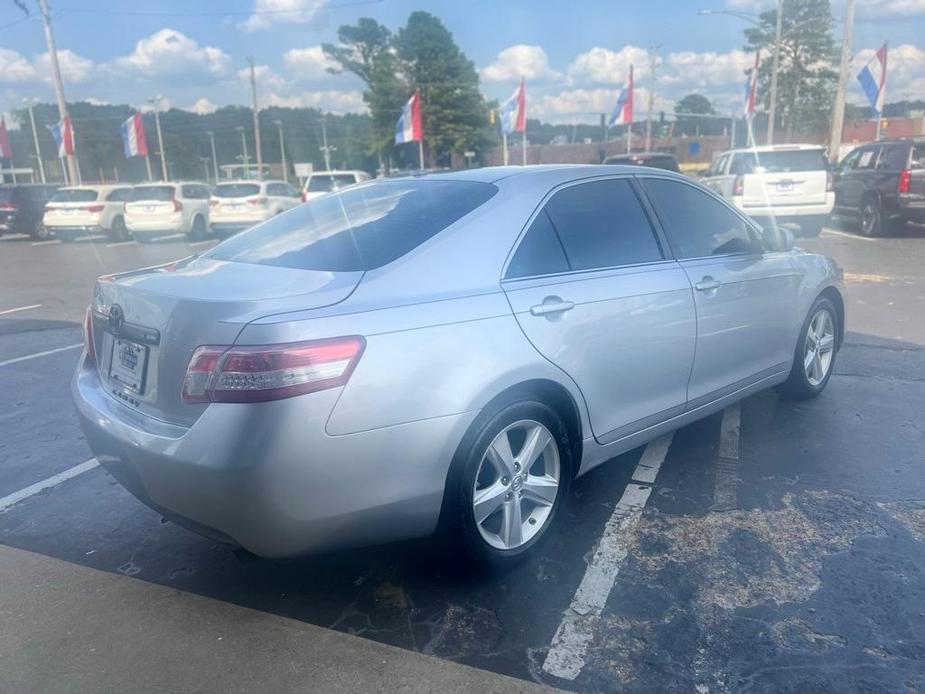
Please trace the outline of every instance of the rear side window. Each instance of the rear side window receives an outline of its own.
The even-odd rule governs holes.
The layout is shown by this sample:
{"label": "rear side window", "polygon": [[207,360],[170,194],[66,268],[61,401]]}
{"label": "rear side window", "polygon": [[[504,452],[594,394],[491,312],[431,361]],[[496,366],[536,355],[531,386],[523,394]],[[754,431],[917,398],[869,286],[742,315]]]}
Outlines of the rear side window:
{"label": "rear side window", "polygon": [[568,187],[554,194],[545,208],[562,244],[571,270],[587,270],[656,261],[662,259],[662,254],[649,221],[629,181],[623,179],[590,182]]}
{"label": "rear side window", "polygon": [[871,148],[861,150],[857,160],[852,163],[852,169],[865,170],[874,169],[876,164],[880,147],[873,147]]}
{"label": "rear side window", "polygon": [[58,190],[51,199],[51,202],[69,203],[70,202],[89,202],[96,201],[98,196],[97,191],[85,189],[80,189],[76,190]]}
{"label": "rear side window", "polygon": [[240,183],[233,183],[231,184],[220,184],[215,188],[214,195],[220,198],[232,198],[253,196],[260,194],[260,187],[258,184]]}
{"label": "rear side window", "polygon": [[174,186],[140,186],[133,189],[131,201],[171,201],[174,197]]}
{"label": "rear side window", "polygon": [[674,243],[679,258],[696,258],[722,255],[754,252],[754,242],[749,232],[745,221],[723,204],[705,192],[685,183],[662,179],[645,179],[644,184],[655,204],[659,217]]}
{"label": "rear side window", "polygon": [[284,215],[278,216],[221,244],[205,255],[216,259],[300,269],[343,272],[372,270],[401,257],[489,200],[498,191],[495,186],[486,183],[403,179],[392,181],[379,181],[315,199]]}
{"label": "rear side window", "polygon": [[816,171],[822,171],[827,170],[827,163],[823,149],[810,149],[804,150],[769,151],[765,152],[746,152],[734,154],[731,173],[735,175],[742,175],[754,173],[782,173]]}
{"label": "rear side window", "polygon": [[506,278],[515,278],[546,275],[565,272],[570,269],[562,245],[545,209],[540,211],[519,245],[508,267]]}
{"label": "rear side window", "polygon": [[133,192],[131,188],[120,188],[111,191],[106,199],[113,202],[122,202],[130,200]]}
{"label": "rear side window", "polygon": [[909,152],[909,146],[905,144],[885,145],[876,166],[877,170],[898,171],[907,168],[907,164]]}
{"label": "rear side window", "polygon": [[913,148],[909,168],[918,170],[925,169],[925,144],[916,144]]}

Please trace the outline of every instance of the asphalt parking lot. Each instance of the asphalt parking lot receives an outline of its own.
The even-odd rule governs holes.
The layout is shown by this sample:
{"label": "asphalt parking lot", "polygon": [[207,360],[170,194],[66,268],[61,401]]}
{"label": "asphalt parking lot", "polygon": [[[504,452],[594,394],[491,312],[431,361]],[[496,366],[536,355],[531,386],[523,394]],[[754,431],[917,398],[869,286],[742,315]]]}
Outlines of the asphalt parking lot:
{"label": "asphalt parking lot", "polygon": [[[11,553],[2,560],[30,566],[30,557],[53,560],[66,596],[70,567],[80,574],[72,594],[88,601],[84,611],[62,597],[60,624],[48,617],[56,641],[43,647],[30,638],[20,603],[35,578],[0,569],[18,588],[0,582],[0,691],[51,691],[64,681],[111,690],[177,690],[168,680],[126,682],[78,647],[131,618],[142,597],[107,601],[110,591],[151,590],[190,597],[185,619],[161,622],[155,643],[166,652],[197,622],[214,624],[217,603],[348,634],[447,661],[532,683],[580,691],[891,691],[925,692],[925,231],[869,241],[843,229],[825,229],[820,237],[797,243],[833,255],[845,271],[849,334],[827,391],[811,403],[784,402],[771,391],[609,462],[576,481],[565,521],[538,555],[505,575],[489,575],[460,567],[433,540],[288,561],[251,560],[161,520],[112,481],[91,459],[71,406],[67,385],[80,351],[81,322],[95,276],[176,259],[210,246],[168,237],[148,244],[91,239],[70,243],[4,236],[0,244],[0,541]],[[201,647],[203,661],[223,673],[268,662],[259,642],[240,653],[217,641]],[[317,674],[296,666],[312,649],[287,642],[289,675],[311,688]],[[424,668],[405,688],[442,688],[452,674]],[[455,680],[460,688],[506,689],[510,680]],[[348,660],[352,642],[338,645],[346,670],[363,670],[363,659]],[[259,622],[236,620],[238,644]],[[103,659],[125,655],[124,644],[110,643]],[[143,657],[160,663],[156,649]]]}

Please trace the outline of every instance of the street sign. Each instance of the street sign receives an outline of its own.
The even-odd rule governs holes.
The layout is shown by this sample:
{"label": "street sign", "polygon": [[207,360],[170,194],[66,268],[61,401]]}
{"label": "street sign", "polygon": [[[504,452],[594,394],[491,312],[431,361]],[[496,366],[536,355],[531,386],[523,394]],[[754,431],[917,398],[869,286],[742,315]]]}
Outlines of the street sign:
{"label": "street sign", "polygon": [[310,176],[313,172],[314,167],[312,162],[297,162],[293,164],[294,168],[295,175],[300,178],[306,178]]}

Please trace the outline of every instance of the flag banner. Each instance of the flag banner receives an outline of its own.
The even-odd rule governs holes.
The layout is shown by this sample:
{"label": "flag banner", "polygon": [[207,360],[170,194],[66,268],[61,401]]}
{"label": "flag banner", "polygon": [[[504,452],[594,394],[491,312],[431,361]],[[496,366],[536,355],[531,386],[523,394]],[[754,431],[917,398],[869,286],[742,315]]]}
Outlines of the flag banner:
{"label": "flag banner", "polygon": [[758,75],[760,60],[760,53],[756,51],[754,67],[746,70],[745,97],[744,112],[747,117],[753,116],[756,110],[756,99]]}
{"label": "flag banner", "polygon": [[58,157],[61,158],[74,154],[74,135],[70,116],[68,115],[61,121],[56,124],[47,126],[53,137],[57,146],[58,152]]}
{"label": "flag banner", "polygon": [[856,76],[874,112],[878,116],[882,114],[884,101],[887,70],[887,43],[884,43],[874,56]]}
{"label": "flag banner", "polygon": [[12,158],[12,153],[7,128],[5,123],[5,119],[0,118],[0,158]]}
{"label": "flag banner", "polygon": [[633,93],[634,89],[633,78],[633,66],[630,64],[628,78],[618,96],[615,106],[611,115],[608,127],[612,127],[616,125],[628,125],[633,123]]}
{"label": "flag banner", "polygon": [[503,133],[508,135],[515,132],[525,132],[526,114],[525,82],[522,80],[519,86],[510,98],[502,105],[501,112],[501,125]]}
{"label": "flag banner", "polygon": [[402,114],[396,125],[395,143],[399,144],[416,141],[421,141],[423,138],[420,89],[417,89],[402,110]]}
{"label": "flag banner", "polygon": [[137,156],[148,156],[148,151],[146,140],[146,136],[141,113],[137,112],[121,124],[121,130],[124,146],[124,154],[126,158]]}

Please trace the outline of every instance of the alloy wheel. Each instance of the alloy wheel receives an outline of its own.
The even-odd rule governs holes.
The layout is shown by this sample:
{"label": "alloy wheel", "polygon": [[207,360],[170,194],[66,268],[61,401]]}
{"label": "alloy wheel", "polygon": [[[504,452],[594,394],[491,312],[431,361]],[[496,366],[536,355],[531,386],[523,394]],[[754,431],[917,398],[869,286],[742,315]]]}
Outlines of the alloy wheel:
{"label": "alloy wheel", "polygon": [[804,370],[808,381],[813,387],[817,387],[824,381],[827,376],[833,360],[835,339],[834,330],[834,321],[829,311],[821,308],[813,317],[808,328],[804,344]]}
{"label": "alloy wheel", "polygon": [[879,211],[876,205],[873,201],[868,201],[863,205],[861,216],[861,227],[862,233],[866,236],[876,235],[879,222]]}
{"label": "alloy wheel", "polygon": [[510,424],[494,438],[480,461],[474,483],[472,509],[476,526],[483,540],[494,548],[502,550],[516,549],[533,539],[544,526],[554,507],[558,494],[561,470],[558,445],[550,430],[542,423],[532,420],[522,420]]}

